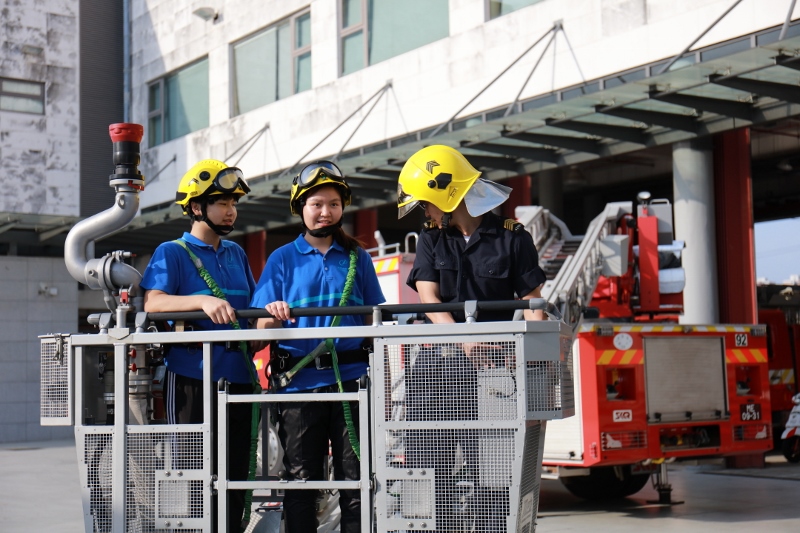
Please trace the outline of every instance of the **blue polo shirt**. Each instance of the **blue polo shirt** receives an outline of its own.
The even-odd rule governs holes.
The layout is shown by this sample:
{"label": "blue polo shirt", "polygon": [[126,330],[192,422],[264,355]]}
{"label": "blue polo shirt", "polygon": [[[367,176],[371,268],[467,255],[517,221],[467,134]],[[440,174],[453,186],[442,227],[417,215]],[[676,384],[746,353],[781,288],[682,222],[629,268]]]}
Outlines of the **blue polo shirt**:
{"label": "blue polo shirt", "polygon": [[[251,303],[254,308],[263,308],[269,303],[276,301],[286,301],[291,308],[306,307],[333,307],[339,305],[349,266],[349,254],[336,241],[324,255],[311,246],[301,234],[296,240],[275,250],[268,259]],[[347,305],[377,305],[385,302],[371,258],[364,250],[359,248],[356,269],[356,276]],[[297,374],[289,385],[281,392],[295,392],[334,384],[336,380],[332,369],[317,370],[312,362]],[[295,356],[304,356],[312,351],[323,339],[283,340],[279,345]],[[298,317],[295,323],[284,321],[283,328],[304,328],[327,327],[331,325],[333,316],[316,317]],[[366,372],[367,363],[353,363],[340,366],[341,379],[345,381],[357,379]],[[360,349],[363,339],[359,338],[334,339],[337,352]],[[363,316],[342,316],[340,326],[365,325]]]}
{"label": "blue polo shirt", "polygon": [[[255,282],[244,251],[240,246],[233,242],[222,240],[217,250],[187,232],[181,237],[200,260],[221,289],[230,305],[236,310],[247,309],[255,287]],[[192,295],[212,295],[210,288],[201,276],[186,250],[174,242],[166,242],[158,246],[144,272],[141,287],[146,290],[159,290],[171,295],[187,296]],[[224,345],[214,345],[212,365],[214,381],[224,377],[233,383],[250,383],[251,379],[242,352],[235,348],[226,351]],[[165,359],[168,369],[177,374],[202,380],[202,347],[191,347],[172,345]],[[210,320],[193,321],[195,328],[203,330],[231,330],[232,326],[215,324]],[[247,320],[243,319],[239,321],[242,329],[247,329]],[[248,357],[251,367],[253,361]]]}

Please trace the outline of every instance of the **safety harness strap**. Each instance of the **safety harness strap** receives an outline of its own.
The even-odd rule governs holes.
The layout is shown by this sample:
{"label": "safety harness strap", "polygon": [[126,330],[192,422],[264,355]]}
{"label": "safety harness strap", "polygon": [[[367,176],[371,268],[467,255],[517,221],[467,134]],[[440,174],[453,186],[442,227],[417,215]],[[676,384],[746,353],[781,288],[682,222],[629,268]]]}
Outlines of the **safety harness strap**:
{"label": "safety harness strap", "polygon": [[[215,297],[228,301],[224,293],[205,267],[200,259],[192,252],[183,239],[176,239],[174,242],[181,246],[188,254],[197,269],[200,276],[204,280]],[[258,435],[258,423],[260,406],[257,402],[252,404],[250,440],[250,457],[248,473],[248,481],[255,481]],[[243,356],[250,376],[254,394],[260,394],[262,389],[254,371],[248,352],[246,341],[239,341],[239,349]],[[245,494],[244,509],[242,520],[244,524],[249,523],[252,504],[252,490],[248,489]],[[233,329],[240,330],[241,327],[237,319],[230,323]]]}

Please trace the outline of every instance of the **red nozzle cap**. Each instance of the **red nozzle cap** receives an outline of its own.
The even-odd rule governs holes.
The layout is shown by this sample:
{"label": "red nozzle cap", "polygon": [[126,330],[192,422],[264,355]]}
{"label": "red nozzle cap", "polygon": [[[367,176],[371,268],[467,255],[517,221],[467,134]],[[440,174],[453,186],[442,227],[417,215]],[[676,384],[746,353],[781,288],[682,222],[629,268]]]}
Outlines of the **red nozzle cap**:
{"label": "red nozzle cap", "polygon": [[116,123],[109,126],[109,132],[112,142],[128,141],[140,143],[143,137],[143,126],[138,124],[130,123]]}

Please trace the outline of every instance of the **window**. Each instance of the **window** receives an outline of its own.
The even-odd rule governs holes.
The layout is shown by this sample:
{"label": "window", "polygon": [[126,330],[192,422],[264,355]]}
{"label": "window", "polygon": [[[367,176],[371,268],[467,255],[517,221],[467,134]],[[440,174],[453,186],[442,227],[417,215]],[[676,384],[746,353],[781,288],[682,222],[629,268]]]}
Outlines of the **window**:
{"label": "window", "polygon": [[181,69],[148,85],[148,136],[149,146],[154,146],[207,127],[209,123],[209,83],[208,58],[204,59]]}
{"label": "window", "polygon": [[393,2],[377,0],[340,0],[341,9],[340,50],[340,74],[345,75],[443,38],[449,36],[449,23],[448,0],[405,0],[401,2]]}
{"label": "window", "polygon": [[538,3],[543,0],[488,0],[489,18],[492,19],[502,16],[527,6]]}
{"label": "window", "polygon": [[4,78],[0,78],[0,110],[37,114],[44,114],[44,84],[39,82],[34,82]]}
{"label": "window", "polygon": [[238,115],[286,97],[311,88],[311,29],[310,12],[306,10],[276,24],[248,38],[233,45],[233,71],[234,85],[232,114]]}

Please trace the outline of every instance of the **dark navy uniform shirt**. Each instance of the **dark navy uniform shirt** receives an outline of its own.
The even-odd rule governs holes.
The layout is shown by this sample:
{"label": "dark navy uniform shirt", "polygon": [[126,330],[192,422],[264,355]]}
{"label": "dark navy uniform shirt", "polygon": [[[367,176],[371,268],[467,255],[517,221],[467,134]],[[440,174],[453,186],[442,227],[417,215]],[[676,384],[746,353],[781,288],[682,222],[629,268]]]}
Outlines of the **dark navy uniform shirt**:
{"label": "dark navy uniform shirt", "polygon": [[[509,300],[526,295],[545,282],[546,277],[538,263],[538,254],[531,237],[521,224],[514,223],[512,229],[506,229],[503,219],[491,213],[487,213],[476,231],[471,236],[468,243],[457,229],[451,228],[443,232],[439,228],[425,229],[418,241],[415,261],[406,283],[416,291],[416,281],[438,282],[442,302],[446,303],[473,300],[486,301]],[[513,311],[501,312],[480,311],[478,315],[478,321],[490,321],[509,320],[513,319]],[[464,312],[453,313],[456,322],[465,321]]]}

